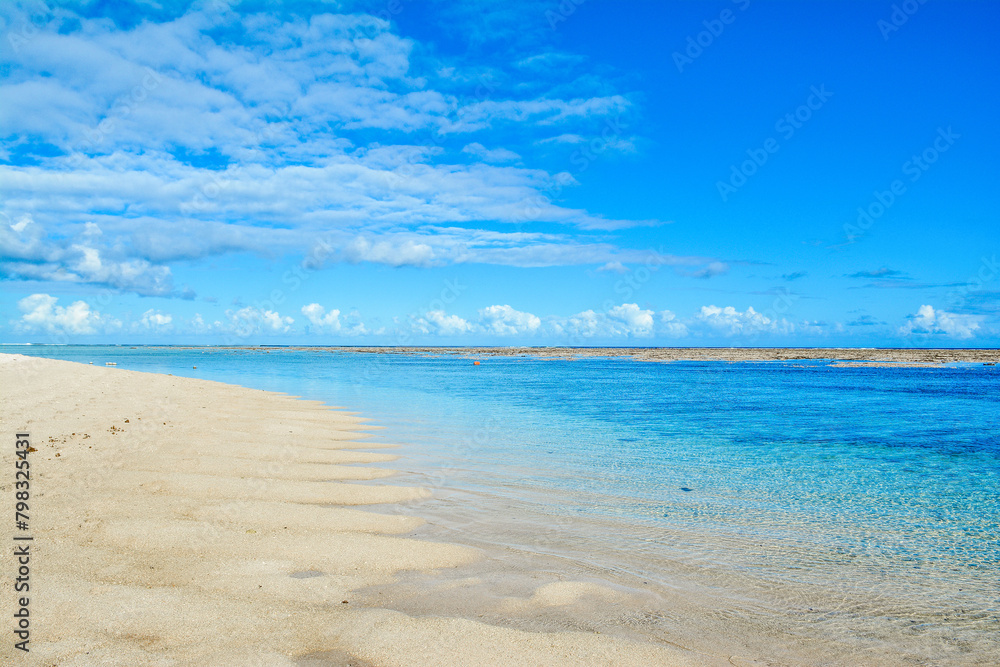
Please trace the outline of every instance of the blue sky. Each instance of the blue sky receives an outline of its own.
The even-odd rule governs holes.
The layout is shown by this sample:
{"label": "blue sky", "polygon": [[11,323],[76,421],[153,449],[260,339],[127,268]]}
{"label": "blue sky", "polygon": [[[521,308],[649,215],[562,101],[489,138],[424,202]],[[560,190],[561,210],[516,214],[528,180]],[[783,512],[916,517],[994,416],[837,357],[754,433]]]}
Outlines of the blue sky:
{"label": "blue sky", "polygon": [[16,2],[0,6],[0,342],[601,345],[996,346],[1000,343],[1000,189],[997,185],[1000,5],[990,2],[613,2],[278,2],[210,0],[203,2]]}

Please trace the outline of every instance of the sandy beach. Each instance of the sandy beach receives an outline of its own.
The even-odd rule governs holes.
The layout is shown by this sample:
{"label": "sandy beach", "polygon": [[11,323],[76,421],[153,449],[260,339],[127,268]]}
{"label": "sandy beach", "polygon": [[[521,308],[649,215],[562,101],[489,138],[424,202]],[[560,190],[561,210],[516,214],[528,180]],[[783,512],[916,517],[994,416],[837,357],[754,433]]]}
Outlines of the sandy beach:
{"label": "sandy beach", "polygon": [[[3,503],[13,503],[14,439],[18,431],[31,435],[31,523],[30,654],[15,650],[9,634],[0,651],[4,664],[75,665],[687,665],[753,664],[688,650],[668,640],[644,643],[588,631],[534,632],[435,613],[416,616],[356,602],[354,591],[392,584],[401,574],[467,567],[483,558],[477,549],[409,537],[423,522],[412,516],[392,515],[392,504],[421,502],[432,491],[385,483],[388,472],[377,465],[396,457],[387,446],[363,442],[374,430],[362,416],[311,401],[214,382],[12,355],[0,355],[4,402]],[[613,606],[622,594],[593,583],[569,580],[543,584],[529,596],[500,600],[501,606],[526,613],[586,602]],[[7,556],[2,583],[5,617],[13,617],[13,569]],[[13,521],[7,521],[1,539],[12,545]]]}

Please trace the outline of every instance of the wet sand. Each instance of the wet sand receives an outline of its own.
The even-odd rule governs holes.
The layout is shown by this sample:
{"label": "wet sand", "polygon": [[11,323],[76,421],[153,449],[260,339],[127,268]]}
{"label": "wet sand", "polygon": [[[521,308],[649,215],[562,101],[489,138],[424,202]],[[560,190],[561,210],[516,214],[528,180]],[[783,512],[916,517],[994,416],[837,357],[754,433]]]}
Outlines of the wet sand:
{"label": "wet sand", "polygon": [[[389,484],[378,464],[395,458],[390,447],[363,440],[375,431],[361,416],[312,401],[219,383],[14,355],[0,355],[0,381],[5,388],[3,422],[8,444],[2,448],[1,503],[13,503],[14,433],[31,433],[31,528],[30,655],[15,650],[9,633],[0,650],[3,664],[60,665],[699,665],[754,664],[747,658],[688,650],[667,636],[645,642],[578,629],[552,632],[519,629],[451,615],[444,608],[414,615],[379,606],[356,592],[391,586],[407,577],[470,568],[484,559],[481,549],[413,537],[424,521],[392,510],[430,497],[430,490]],[[529,595],[512,595],[496,602],[511,615],[627,603],[628,594],[597,583],[562,577],[538,585]],[[3,615],[13,618],[13,576],[3,575]],[[13,521],[6,521],[0,539],[12,545]]]}

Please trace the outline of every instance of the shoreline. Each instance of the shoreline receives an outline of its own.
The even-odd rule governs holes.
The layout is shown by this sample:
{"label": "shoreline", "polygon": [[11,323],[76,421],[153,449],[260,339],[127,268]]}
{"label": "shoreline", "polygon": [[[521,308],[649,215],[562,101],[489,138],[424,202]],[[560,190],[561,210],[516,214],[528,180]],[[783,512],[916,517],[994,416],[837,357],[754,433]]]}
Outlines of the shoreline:
{"label": "shoreline", "polygon": [[[360,601],[360,591],[391,588],[403,579],[447,572],[460,577],[462,569],[484,561],[477,548],[413,538],[424,521],[420,517],[364,511],[363,504],[390,509],[431,497],[427,489],[378,483],[393,471],[371,466],[394,458],[381,444],[362,440],[376,428],[357,415],[313,401],[211,381],[85,365],[74,362],[2,354],[0,370],[5,387],[19,387],[6,401],[7,432],[31,432],[33,554],[38,588],[31,599],[31,654],[50,664],[151,664],[167,660],[185,664],[246,665],[584,664],[721,665],[739,657],[691,651],[668,640],[641,642],[578,629],[571,621],[573,605],[622,604],[630,594],[590,581],[565,579],[536,586],[529,597],[511,595],[500,602],[515,616],[565,617],[560,630],[542,631],[492,625],[464,615],[408,614]],[[5,607],[12,614],[12,580],[4,577]],[[13,449],[3,448],[2,465],[13,470]],[[0,492],[7,502],[13,487],[6,475]],[[4,644],[0,655],[12,655],[12,642]],[[6,526],[3,538],[10,541],[13,526]]]}

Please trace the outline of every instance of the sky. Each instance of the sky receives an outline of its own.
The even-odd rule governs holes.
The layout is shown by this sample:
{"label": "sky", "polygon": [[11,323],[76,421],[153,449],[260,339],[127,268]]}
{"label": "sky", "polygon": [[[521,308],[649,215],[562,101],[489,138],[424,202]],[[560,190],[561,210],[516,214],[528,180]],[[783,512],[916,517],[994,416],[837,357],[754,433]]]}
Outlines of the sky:
{"label": "sky", "polygon": [[1000,3],[934,0],[805,2],[748,0],[710,2],[381,0],[356,2],[27,0],[0,4],[0,342],[174,344],[1000,347],[1000,255],[998,163],[1000,152]]}

